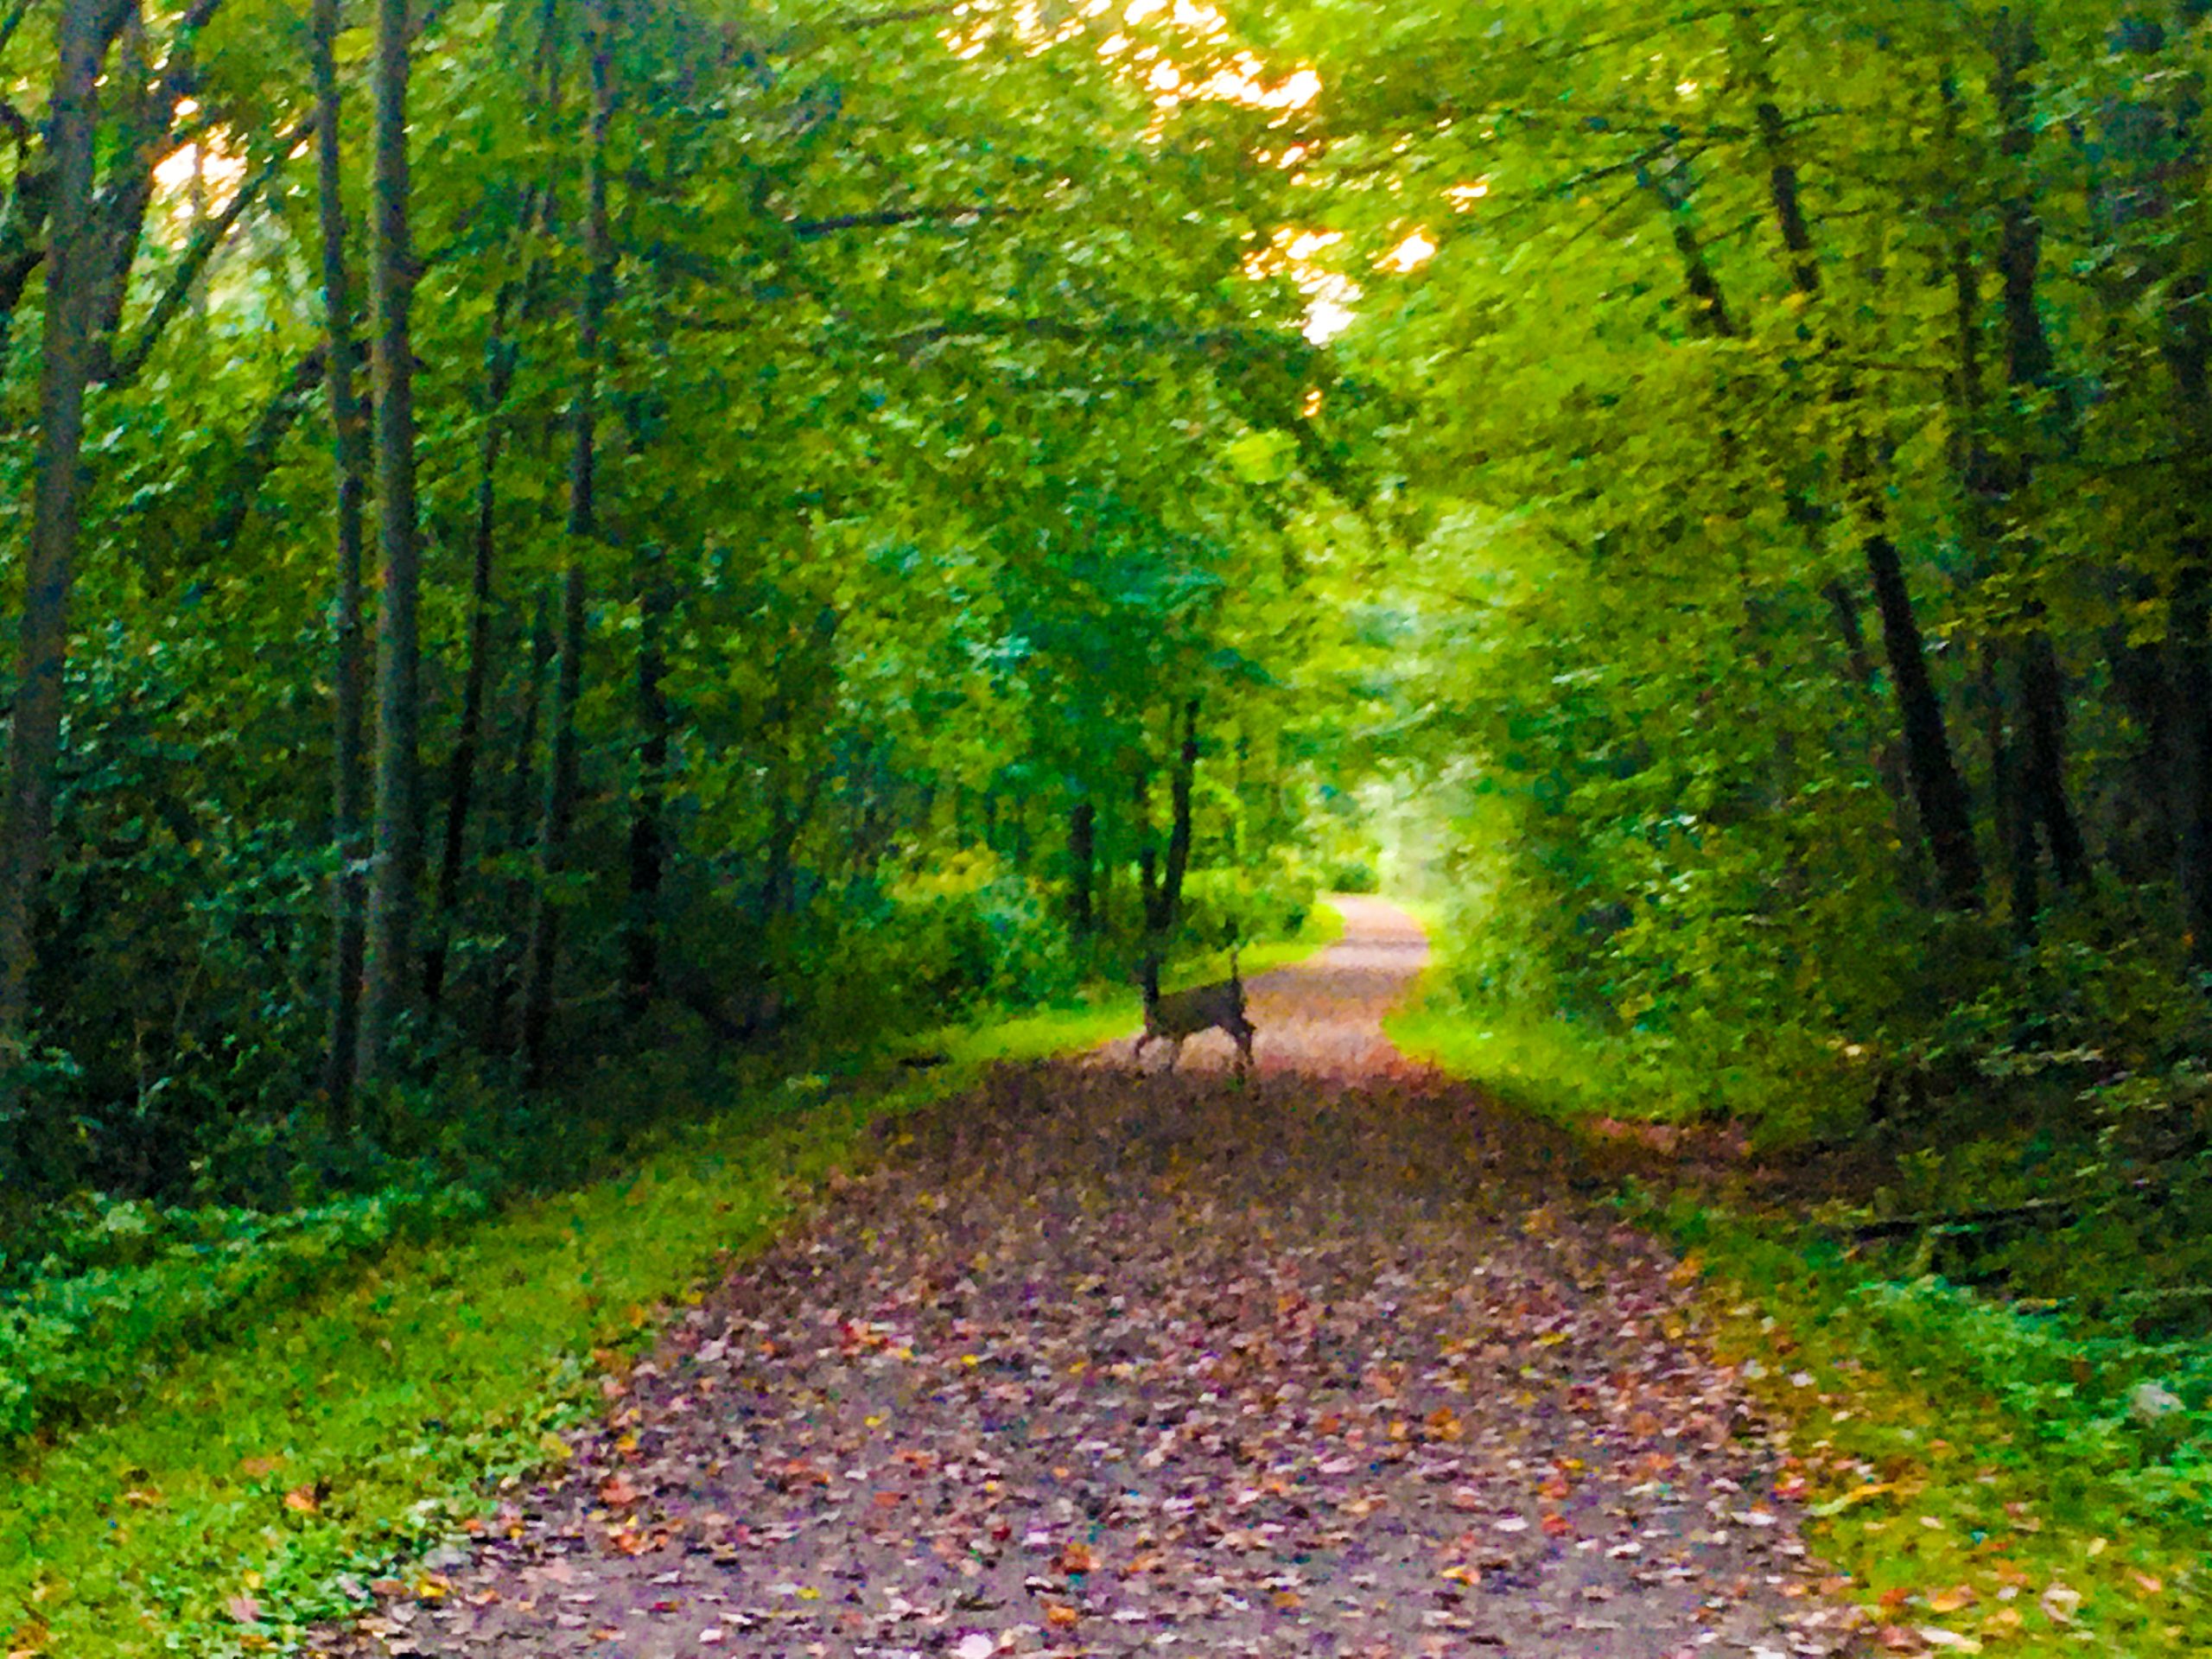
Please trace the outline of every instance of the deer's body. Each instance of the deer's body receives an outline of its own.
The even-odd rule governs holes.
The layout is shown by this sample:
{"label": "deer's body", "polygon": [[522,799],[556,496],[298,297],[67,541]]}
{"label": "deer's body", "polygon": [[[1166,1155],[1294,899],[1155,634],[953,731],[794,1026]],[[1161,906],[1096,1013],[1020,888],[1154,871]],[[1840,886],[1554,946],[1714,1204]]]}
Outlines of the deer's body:
{"label": "deer's body", "polygon": [[1201,1032],[1217,1027],[1230,1036],[1236,1046],[1240,1071],[1252,1065],[1252,1042],[1256,1030],[1248,1017],[1243,988],[1232,950],[1230,979],[1162,995],[1158,988],[1159,959],[1147,959],[1143,973],[1145,1027],[1132,1052],[1133,1061],[1141,1058],[1145,1046],[1155,1039],[1169,1044],[1168,1071],[1173,1071],[1184,1040]]}

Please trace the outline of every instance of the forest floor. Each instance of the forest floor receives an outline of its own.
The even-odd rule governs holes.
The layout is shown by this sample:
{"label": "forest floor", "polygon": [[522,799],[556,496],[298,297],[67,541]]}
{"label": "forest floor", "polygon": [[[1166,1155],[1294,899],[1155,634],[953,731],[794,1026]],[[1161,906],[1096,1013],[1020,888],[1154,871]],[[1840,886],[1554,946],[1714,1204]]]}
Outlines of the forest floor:
{"label": "forest floor", "polygon": [[1002,1068],[985,1088],[913,1118],[873,1169],[836,1179],[808,1217],[676,1320],[648,1356],[604,1379],[607,1409],[550,1479],[512,1489],[481,1535],[377,1585],[373,1608],[314,1643],[341,1655],[903,1656],[994,1654],[1612,1656],[1840,1652],[1855,1619],[1798,1539],[1786,1450],[1733,1372],[1704,1351],[1690,1277],[1660,1248],[1573,1195],[1568,1142],[1395,1054],[1378,1023],[1423,959],[1419,928],[1385,904],[1355,900],[1343,941],[1315,960],[1253,982],[1258,1076],[1233,1079],[1218,1033],[1192,1040],[1178,1075],[1136,1074],[1122,1042],[1076,1064]]}

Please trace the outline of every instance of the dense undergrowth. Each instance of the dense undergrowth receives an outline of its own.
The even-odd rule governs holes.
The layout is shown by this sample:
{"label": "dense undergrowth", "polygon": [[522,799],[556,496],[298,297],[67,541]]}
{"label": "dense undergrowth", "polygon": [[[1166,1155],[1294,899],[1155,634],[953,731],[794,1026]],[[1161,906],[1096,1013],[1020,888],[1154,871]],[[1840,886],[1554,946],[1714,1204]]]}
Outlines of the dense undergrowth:
{"label": "dense undergrowth", "polygon": [[[1993,1650],[2040,1650],[2044,1642],[2124,1656],[2199,1653],[2212,1641],[2212,1580],[2201,1547],[2212,1525],[2212,1346],[2204,1320],[2206,1153],[2183,1134],[2154,1137],[2096,1088],[2064,1100],[2024,1088],[1999,1068],[1916,1116],[1843,1128],[1864,1071],[1839,1056],[1824,1099],[1802,1096],[1806,1079],[1745,1066],[1716,1083],[1661,1046],[1516,1001],[1484,971],[1496,941],[1442,951],[1418,999],[1390,1022],[1400,1046],[1569,1128],[1616,1178],[1624,1213],[1672,1238],[1706,1281],[1719,1344],[1795,1428],[1796,1460],[1783,1480],[1810,1497],[1814,1544],[1850,1573],[1902,1646],[1977,1642]],[[2161,1090],[2153,1126],[2186,1116],[2188,1096]]]}
{"label": "dense undergrowth", "polygon": [[[567,1179],[541,1147],[528,1163],[285,1216],[117,1205],[78,1222],[74,1255],[54,1257],[7,1309],[13,1410],[45,1426],[0,1452],[12,1499],[0,1516],[0,1651],[79,1656],[254,1652],[290,1640],[308,1619],[343,1613],[402,1554],[480,1527],[498,1481],[566,1455],[556,1432],[601,1398],[603,1381],[718,1264],[760,1241],[891,1134],[897,1116],[970,1084],[987,1064],[1081,1049],[1128,1029],[1138,1014],[1135,988],[1112,978],[1018,1006],[976,1003],[958,1024],[814,1038],[734,1059],[696,1051],[606,1069],[559,1114],[598,1128],[571,1141]],[[1341,929],[1334,911],[1302,906],[1242,961],[1255,974],[1318,949]],[[1220,952],[1182,959],[1168,982],[1219,973]]]}
{"label": "dense undergrowth", "polygon": [[[465,1229],[501,1205],[619,1169],[693,1129],[716,1101],[785,1087],[798,1098],[851,1084],[856,1071],[902,1048],[909,1059],[936,1060],[944,1014],[1029,1030],[1019,1015],[1036,1009],[1036,1033],[1058,1042],[1077,1029],[1076,1009],[1126,1024],[1134,995],[1110,950],[1079,957],[1039,942],[1048,917],[1032,917],[1026,937],[989,909],[976,909],[952,924],[1013,943],[1001,957],[979,948],[976,959],[988,971],[936,983],[941,1001],[884,989],[864,1008],[839,1006],[836,984],[823,998],[823,1014],[754,1051],[725,1049],[695,1022],[669,1024],[658,1045],[606,1058],[571,1089],[532,1098],[480,1069],[442,1095],[410,1098],[410,1122],[387,1127],[386,1141],[422,1147],[402,1155],[364,1137],[348,1145],[343,1166],[325,1166],[321,1191],[308,1185],[331,1145],[319,1116],[308,1109],[264,1140],[302,1201],[282,1210],[238,1204],[161,1204],[85,1191],[26,1213],[0,1256],[0,1448],[42,1425],[95,1414],[135,1390],[178,1353],[287,1306],[335,1274],[401,1243],[422,1243]],[[1285,890],[1239,903],[1237,926],[1266,940],[1247,959],[1257,969],[1287,950],[1306,950],[1336,925],[1334,912],[1313,905],[1310,888]],[[1204,883],[1193,896],[1194,924],[1221,922]],[[1177,963],[1184,974],[1219,971],[1217,950]],[[1085,982],[1086,961],[1106,977]]]}

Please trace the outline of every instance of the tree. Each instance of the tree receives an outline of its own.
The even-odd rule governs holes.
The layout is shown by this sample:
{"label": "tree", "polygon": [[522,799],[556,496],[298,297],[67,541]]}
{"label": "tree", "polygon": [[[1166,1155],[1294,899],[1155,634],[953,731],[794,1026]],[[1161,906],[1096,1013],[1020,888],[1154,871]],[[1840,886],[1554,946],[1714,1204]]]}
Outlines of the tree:
{"label": "tree", "polygon": [[[41,355],[40,434],[8,758],[6,812],[0,827],[0,1061],[12,1061],[29,1033],[36,912],[48,856],[60,748],[70,597],[80,529],[85,395],[94,369],[100,293],[96,276],[99,250],[92,210],[97,84],[123,9],[108,0],[63,0],[57,27],[58,58],[49,124],[51,182],[44,188],[48,220],[48,289]],[[16,1116],[18,1082],[0,1084],[0,1105]]]}
{"label": "tree", "polygon": [[410,231],[410,190],[408,146],[408,84],[411,40],[406,0],[378,0],[375,20],[372,289],[378,533],[380,563],[375,745],[375,800],[357,1074],[364,1087],[376,1087],[391,1074],[394,1032],[410,1001],[420,831],[417,816],[420,707],[418,609],[421,576],[416,505],[411,310],[416,271]]}
{"label": "tree", "polygon": [[544,809],[538,834],[538,883],[527,950],[520,1046],[525,1077],[535,1083],[544,1076],[555,982],[560,962],[561,876],[565,873],[577,784],[577,711],[582,687],[582,658],[587,644],[585,550],[601,534],[597,481],[598,404],[603,338],[615,275],[608,203],[608,138],[615,102],[612,55],[615,19],[612,0],[599,0],[588,13],[583,48],[592,91],[585,163],[584,272],[575,326],[578,377],[572,409],[568,535],[572,540],[563,576],[563,626]]}
{"label": "tree", "polygon": [[334,438],[335,553],[335,663],[331,836],[339,867],[334,880],[326,1089],[341,1116],[348,1101],[359,1057],[361,980],[365,963],[366,888],[360,869],[365,855],[361,837],[369,791],[365,751],[366,658],[363,609],[364,508],[371,471],[367,426],[353,378],[357,348],[347,254],[347,231],[342,190],[341,109],[335,49],[340,19],[338,0],[315,0],[311,25],[316,121],[317,202],[326,324],[322,358]]}

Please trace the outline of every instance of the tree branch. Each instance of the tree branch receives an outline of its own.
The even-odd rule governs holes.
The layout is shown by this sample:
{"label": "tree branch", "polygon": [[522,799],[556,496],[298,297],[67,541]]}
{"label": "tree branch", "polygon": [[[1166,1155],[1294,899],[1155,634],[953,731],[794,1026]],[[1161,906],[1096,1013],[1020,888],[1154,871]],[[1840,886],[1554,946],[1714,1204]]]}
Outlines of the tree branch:
{"label": "tree branch", "polygon": [[111,362],[103,383],[111,386],[127,385],[140,373],[168,326],[188,301],[192,287],[225,238],[282,168],[296,145],[311,135],[314,124],[312,117],[282,137],[276,149],[257,170],[242,181],[220,214],[203,223],[129,349]]}
{"label": "tree branch", "polygon": [[1077,323],[1058,319],[983,315],[953,319],[918,327],[888,338],[881,343],[903,356],[911,356],[930,345],[953,340],[1015,336],[1076,344],[1100,342],[1155,344],[1189,350],[1217,357],[1295,347],[1311,353],[1301,338],[1240,327],[1190,330],[1154,322],[1112,320]]}
{"label": "tree branch", "polygon": [[13,6],[3,22],[0,22],[0,53],[4,53],[30,8],[31,0],[16,0],[16,3]]}
{"label": "tree branch", "polygon": [[319,342],[296,362],[292,370],[264,407],[233,461],[210,523],[199,541],[199,564],[203,568],[225,559],[236,543],[266,479],[274,467],[282,444],[325,377],[327,361],[326,346]]}
{"label": "tree branch", "polygon": [[784,222],[797,238],[805,241],[853,229],[894,226],[913,223],[940,221],[961,226],[962,222],[985,219],[1026,216],[1032,209],[964,205],[942,205],[901,208],[888,208],[814,219],[789,219]]}
{"label": "tree branch", "polygon": [[875,28],[927,20],[963,11],[964,6],[950,1],[946,3],[931,4],[856,15],[832,21],[822,26],[825,32],[857,33]]}

